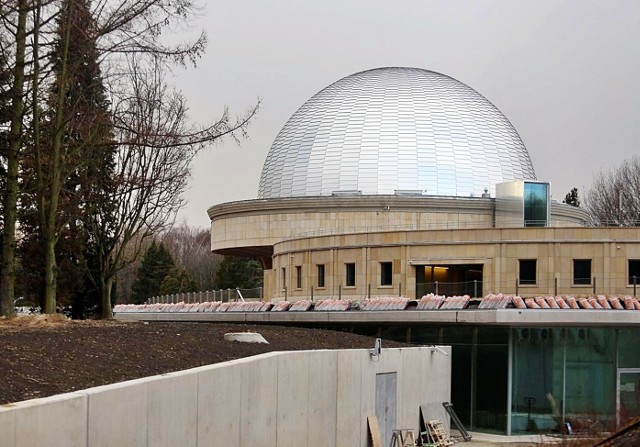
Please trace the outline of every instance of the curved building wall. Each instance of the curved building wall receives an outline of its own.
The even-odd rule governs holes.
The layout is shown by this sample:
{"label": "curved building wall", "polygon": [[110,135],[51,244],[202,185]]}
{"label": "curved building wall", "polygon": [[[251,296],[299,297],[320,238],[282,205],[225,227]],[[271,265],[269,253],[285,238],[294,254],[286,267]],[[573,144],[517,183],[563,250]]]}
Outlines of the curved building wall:
{"label": "curved building wall", "polygon": [[[465,229],[490,228],[494,225],[494,200],[490,198],[373,196],[353,197],[324,197],[251,200],[227,203],[211,207],[208,211],[211,222],[211,237],[212,251],[223,254],[263,258],[265,266],[269,266],[273,246],[280,241],[296,237],[362,232],[412,230]],[[587,217],[583,210],[560,204],[552,204],[550,225],[555,227],[570,226],[584,226]]]}
{"label": "curved building wall", "polygon": [[[451,269],[473,266],[480,270],[478,297],[491,293],[517,293],[523,296],[556,295],[632,294],[634,289],[629,279],[629,260],[640,260],[640,247],[636,228],[521,228],[499,229],[484,229],[455,230],[395,231],[325,236],[295,239],[278,243],[274,247],[273,268],[265,272],[266,284],[265,297],[278,300],[286,297],[291,301],[305,298],[340,297],[344,299],[362,299],[368,296],[406,296],[412,298],[420,298],[418,269],[428,266]],[[535,281],[528,284],[519,283],[520,260],[535,261]],[[574,260],[590,262],[590,272],[584,284],[576,284]],[[381,285],[381,263],[391,263],[392,273],[390,284]],[[346,264],[355,264],[355,284],[348,287],[345,268]],[[318,287],[318,265],[324,265],[324,287]],[[301,269],[301,281],[298,288],[296,270]],[[443,281],[441,293],[446,293]]]}

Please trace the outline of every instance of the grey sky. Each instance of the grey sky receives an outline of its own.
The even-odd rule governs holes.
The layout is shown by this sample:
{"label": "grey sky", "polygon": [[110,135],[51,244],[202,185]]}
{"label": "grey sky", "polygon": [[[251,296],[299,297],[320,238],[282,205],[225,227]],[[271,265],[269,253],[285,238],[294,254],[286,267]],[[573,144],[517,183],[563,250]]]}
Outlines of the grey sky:
{"label": "grey sky", "polygon": [[518,131],[530,154],[539,180],[551,182],[553,197],[560,201],[574,185],[584,194],[596,172],[615,166],[640,151],[640,0],[506,1],[390,1],[336,1],[210,0],[198,25],[206,29],[210,40],[207,54],[196,69],[176,73],[178,85],[189,99],[192,117],[200,122],[217,118],[225,105],[239,115],[261,97],[262,108],[249,130],[250,137],[239,144],[227,139],[197,158],[187,195],[188,205],[179,217],[191,225],[208,226],[207,207],[221,202],[256,198],[261,168],[272,142],[288,118],[311,96],[334,81],[358,71],[385,66],[410,66],[436,71],[452,76],[483,94],[502,111]]}

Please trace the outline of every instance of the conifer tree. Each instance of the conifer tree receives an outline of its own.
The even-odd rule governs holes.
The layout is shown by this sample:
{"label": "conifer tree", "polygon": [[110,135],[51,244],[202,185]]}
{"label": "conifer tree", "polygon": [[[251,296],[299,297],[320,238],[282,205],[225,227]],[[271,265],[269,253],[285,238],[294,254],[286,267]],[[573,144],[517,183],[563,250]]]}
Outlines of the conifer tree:
{"label": "conifer tree", "polygon": [[137,304],[144,303],[147,299],[160,294],[161,286],[165,278],[175,266],[175,264],[170,254],[163,244],[158,244],[154,241],[146,251],[137,272],[136,277],[132,286],[132,301]]}
{"label": "conifer tree", "polygon": [[263,276],[263,271],[261,265],[257,260],[230,256],[225,256],[218,271],[217,282],[217,286],[222,289],[233,288],[256,288],[262,286]]}

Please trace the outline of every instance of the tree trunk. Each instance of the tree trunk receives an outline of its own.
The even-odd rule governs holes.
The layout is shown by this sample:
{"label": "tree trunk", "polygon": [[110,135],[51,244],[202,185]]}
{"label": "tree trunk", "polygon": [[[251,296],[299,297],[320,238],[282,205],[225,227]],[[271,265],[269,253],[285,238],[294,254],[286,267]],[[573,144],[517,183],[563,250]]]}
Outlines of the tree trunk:
{"label": "tree trunk", "polygon": [[44,248],[45,251],[44,256],[44,270],[45,274],[44,289],[44,308],[41,310],[46,314],[52,314],[56,313],[56,270],[55,247],[55,238],[50,237],[45,239]]}
{"label": "tree trunk", "polygon": [[18,13],[16,33],[16,47],[14,76],[11,94],[11,117],[9,137],[9,146],[6,153],[7,167],[6,190],[3,197],[4,205],[4,234],[2,240],[2,260],[0,266],[0,315],[15,316],[14,298],[15,282],[15,239],[17,215],[18,182],[19,164],[19,154],[21,147],[22,123],[24,111],[24,98],[26,35],[26,26],[28,7],[26,0],[18,0]]}
{"label": "tree trunk", "polygon": [[112,319],[113,317],[112,309],[111,304],[111,294],[113,282],[113,277],[105,279],[103,277],[101,280],[101,319]]}
{"label": "tree trunk", "polygon": [[[67,21],[66,31],[61,42],[62,46],[61,67],[58,79],[58,89],[55,107],[54,132],[49,150],[50,160],[47,166],[48,175],[43,174],[41,169],[36,170],[38,177],[38,210],[40,221],[40,240],[44,253],[44,313],[56,313],[56,281],[57,271],[55,251],[59,233],[58,212],[60,193],[65,178],[63,174],[64,169],[63,156],[63,137],[65,118],[65,97],[69,80],[67,71],[71,16],[69,2],[64,2],[61,21]],[[40,146],[41,142],[37,141],[36,146],[37,167],[42,164]]]}

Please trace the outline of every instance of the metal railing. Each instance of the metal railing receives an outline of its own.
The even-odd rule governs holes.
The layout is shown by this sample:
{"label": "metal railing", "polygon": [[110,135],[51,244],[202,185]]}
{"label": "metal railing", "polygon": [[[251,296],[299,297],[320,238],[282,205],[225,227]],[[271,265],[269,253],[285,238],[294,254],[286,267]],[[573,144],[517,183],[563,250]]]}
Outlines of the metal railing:
{"label": "metal railing", "polygon": [[152,297],[146,300],[146,304],[169,303],[173,304],[181,302],[188,303],[197,303],[217,301],[227,302],[232,301],[258,301],[263,299],[263,287],[248,289],[232,288],[208,291],[172,294]]}

